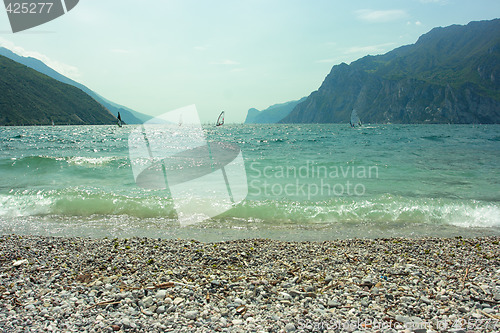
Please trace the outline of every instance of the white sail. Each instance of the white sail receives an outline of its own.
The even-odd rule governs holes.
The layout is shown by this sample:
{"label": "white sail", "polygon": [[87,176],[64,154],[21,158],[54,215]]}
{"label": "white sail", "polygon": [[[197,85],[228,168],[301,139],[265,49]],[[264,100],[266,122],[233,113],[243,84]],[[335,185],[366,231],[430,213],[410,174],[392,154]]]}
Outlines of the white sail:
{"label": "white sail", "polygon": [[351,113],[351,117],[350,121],[351,127],[354,127],[361,126],[361,122],[359,117],[355,109],[353,109]]}

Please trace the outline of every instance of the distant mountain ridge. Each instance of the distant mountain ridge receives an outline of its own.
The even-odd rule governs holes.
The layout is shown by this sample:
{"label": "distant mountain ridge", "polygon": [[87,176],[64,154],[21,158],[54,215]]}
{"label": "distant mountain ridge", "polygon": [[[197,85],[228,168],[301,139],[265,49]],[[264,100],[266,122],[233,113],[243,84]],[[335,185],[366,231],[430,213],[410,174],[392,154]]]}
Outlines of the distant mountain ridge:
{"label": "distant mountain ridge", "polygon": [[246,117],[245,124],[268,123],[276,123],[288,115],[295,107],[299,103],[305,100],[306,97],[301,98],[303,99],[273,105],[269,107],[264,110],[260,111],[254,108],[249,109]]}
{"label": "distant mountain ridge", "polygon": [[333,67],[318,90],[310,94],[306,100],[298,104],[288,116],[281,120],[282,123],[349,123],[351,110],[355,108],[363,122],[384,123],[500,123],[500,18],[489,21],[472,22],[465,26],[455,25],[443,28],[436,28],[421,36],[415,44],[400,47],[383,55],[364,57],[348,65],[344,63]]}
{"label": "distant mountain ridge", "polygon": [[59,73],[36,58],[20,56],[10,50],[0,46],[0,54],[12,60],[24,65],[59,81],[73,86],[79,88],[105,107],[115,116],[120,112],[122,120],[129,124],[141,124],[153,117],[143,114],[123,106],[110,101],[101,96],[82,84],[75,81]]}
{"label": "distant mountain ridge", "polygon": [[0,125],[49,125],[53,123],[59,125],[116,124],[116,117],[106,108],[80,89],[58,81],[48,76],[0,55]]}

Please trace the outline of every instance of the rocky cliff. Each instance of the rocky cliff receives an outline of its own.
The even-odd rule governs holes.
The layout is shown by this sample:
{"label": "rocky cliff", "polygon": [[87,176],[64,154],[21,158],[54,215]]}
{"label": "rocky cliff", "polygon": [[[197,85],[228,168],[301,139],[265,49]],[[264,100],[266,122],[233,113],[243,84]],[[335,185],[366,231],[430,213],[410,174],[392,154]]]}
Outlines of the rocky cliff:
{"label": "rocky cliff", "polygon": [[287,123],[349,123],[351,110],[355,108],[363,122],[380,123],[500,123],[500,19],[490,21],[472,22],[465,26],[456,25],[444,28],[436,28],[421,37],[415,44],[401,47],[383,55],[364,57],[350,64],[342,64],[334,66],[318,90],[314,92],[304,101],[296,106],[290,114],[280,122]]}
{"label": "rocky cliff", "polygon": [[273,105],[261,111],[257,109],[253,108],[249,109],[246,117],[245,124],[254,124],[261,123],[259,124],[268,123],[276,123],[285,117],[294,109],[296,105],[304,101],[307,98],[305,97],[299,100],[282,103]]}

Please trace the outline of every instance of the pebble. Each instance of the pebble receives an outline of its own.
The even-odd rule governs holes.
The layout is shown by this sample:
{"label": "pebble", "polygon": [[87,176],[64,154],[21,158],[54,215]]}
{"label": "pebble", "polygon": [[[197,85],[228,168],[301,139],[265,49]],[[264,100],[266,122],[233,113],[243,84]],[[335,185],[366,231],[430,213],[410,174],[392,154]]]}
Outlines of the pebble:
{"label": "pebble", "polygon": [[[461,239],[422,238],[418,239],[340,240],[325,242],[286,242],[263,239],[239,240],[215,243],[203,243],[183,239],[171,240],[138,238],[120,239],[59,238],[55,237],[0,235],[0,317],[0,331],[70,331],[87,332],[138,331],[142,332],[181,331],[187,327],[194,332],[274,332],[321,331],[318,325],[361,318],[404,324],[426,324],[425,329],[417,326],[399,332],[426,333],[440,330],[437,323],[448,325],[459,320],[475,321],[498,315],[500,295],[497,282],[500,270],[494,258],[500,257],[497,237]],[[346,327],[345,332],[365,332],[366,328]],[[453,332],[454,327],[448,326],[446,332]],[[478,255],[479,250],[489,255]]]}
{"label": "pebble", "polygon": [[154,303],[153,297],[149,296],[146,297],[142,299],[142,303],[145,308],[147,308],[151,307]]}
{"label": "pebble", "polygon": [[24,260],[18,260],[13,262],[13,267],[18,267],[22,265],[28,264],[30,262],[26,259],[22,259]]}
{"label": "pebble", "polygon": [[396,321],[403,323],[407,323],[411,321],[409,317],[407,316],[400,315],[396,315],[395,318]]}
{"label": "pebble", "polygon": [[194,320],[196,319],[198,315],[198,311],[196,310],[191,310],[193,311],[188,311],[185,313],[185,317],[189,319]]}
{"label": "pebble", "polygon": [[184,302],[184,299],[180,297],[176,297],[173,301],[174,306],[175,305],[178,305],[183,302]]}
{"label": "pebble", "polygon": [[430,299],[424,296],[423,296],[419,299],[424,303],[430,305],[432,302]]}
{"label": "pebble", "polygon": [[35,308],[36,307],[32,304],[29,304],[25,306],[25,309],[28,311],[34,310]]}
{"label": "pebble", "polygon": [[131,327],[131,323],[129,318],[123,318],[121,321],[121,325],[126,328],[127,328]]}
{"label": "pebble", "polygon": [[292,296],[288,293],[284,292],[280,292],[279,295],[281,299],[288,300],[292,300]]}
{"label": "pebble", "polygon": [[167,295],[167,291],[165,290],[160,290],[156,293],[155,297],[157,300],[161,300],[165,299],[166,295]]}
{"label": "pebble", "polygon": [[292,289],[288,291],[288,294],[292,296],[293,297],[297,297],[302,295],[304,293],[299,291],[298,291],[294,289]]}
{"label": "pebble", "polygon": [[340,307],[341,305],[340,303],[334,300],[329,300],[327,304],[327,305],[329,308]]}

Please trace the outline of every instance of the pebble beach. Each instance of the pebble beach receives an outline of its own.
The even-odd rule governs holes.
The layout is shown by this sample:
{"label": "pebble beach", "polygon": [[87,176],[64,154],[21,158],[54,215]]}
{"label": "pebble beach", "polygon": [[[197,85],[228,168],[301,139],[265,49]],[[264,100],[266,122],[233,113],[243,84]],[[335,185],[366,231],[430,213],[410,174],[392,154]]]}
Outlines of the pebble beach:
{"label": "pebble beach", "polygon": [[5,332],[363,332],[492,332],[500,330],[500,274],[499,237],[471,238],[406,238],[337,240],[321,242],[287,242],[265,239],[252,239],[207,243],[191,240],[176,240],[141,238],[121,239],[44,237],[40,236],[2,235],[0,241],[0,331]]}

